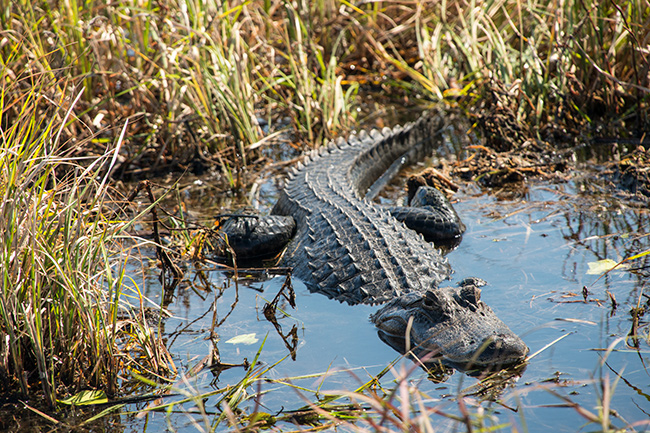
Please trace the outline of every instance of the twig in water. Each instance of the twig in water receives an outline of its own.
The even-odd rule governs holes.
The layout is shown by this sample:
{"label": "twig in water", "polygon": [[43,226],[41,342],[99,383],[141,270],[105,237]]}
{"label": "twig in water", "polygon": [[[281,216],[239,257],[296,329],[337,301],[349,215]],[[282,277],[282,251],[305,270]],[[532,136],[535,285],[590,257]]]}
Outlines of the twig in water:
{"label": "twig in water", "polygon": [[[157,213],[156,200],[151,189],[151,184],[147,179],[139,183],[128,197],[128,201],[134,200],[140,190],[144,189],[151,203],[150,210],[152,217],[152,225],[154,241],[156,245],[156,252],[157,256],[161,262],[162,269],[161,276],[161,280],[166,298],[168,292],[174,289],[178,285],[183,274],[182,270],[172,261],[167,252],[163,247],[158,228],[159,219]],[[170,273],[172,278],[171,286],[167,284],[166,273]]]}

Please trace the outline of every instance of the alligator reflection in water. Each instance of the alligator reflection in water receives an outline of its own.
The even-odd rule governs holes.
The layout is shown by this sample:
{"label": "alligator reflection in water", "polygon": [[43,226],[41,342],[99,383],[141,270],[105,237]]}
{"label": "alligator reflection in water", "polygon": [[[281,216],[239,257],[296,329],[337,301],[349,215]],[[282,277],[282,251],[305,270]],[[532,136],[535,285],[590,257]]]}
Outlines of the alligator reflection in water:
{"label": "alligator reflection in water", "polygon": [[[372,321],[391,345],[414,343],[424,351],[437,354],[454,366],[491,366],[517,363],[527,355],[528,347],[480,299],[480,279],[467,279],[458,287],[440,287],[440,283],[450,277],[451,270],[446,258],[419,234],[405,225],[438,240],[459,237],[464,228],[453,209],[438,191],[421,187],[421,207],[392,209],[373,205],[364,196],[377,180],[394,176],[402,166],[419,161],[439,148],[446,120],[443,115],[426,115],[413,124],[381,131],[363,132],[332,143],[307,156],[304,162],[289,175],[282,193],[272,212],[273,218],[234,219],[224,230],[234,251],[244,255],[248,247],[237,252],[237,239],[261,238],[271,226],[284,238],[294,230],[291,225],[295,220],[295,233],[279,264],[293,268],[294,275],[303,280],[311,290],[350,304],[388,304],[372,316]],[[287,232],[280,229],[286,226],[292,227]]]}

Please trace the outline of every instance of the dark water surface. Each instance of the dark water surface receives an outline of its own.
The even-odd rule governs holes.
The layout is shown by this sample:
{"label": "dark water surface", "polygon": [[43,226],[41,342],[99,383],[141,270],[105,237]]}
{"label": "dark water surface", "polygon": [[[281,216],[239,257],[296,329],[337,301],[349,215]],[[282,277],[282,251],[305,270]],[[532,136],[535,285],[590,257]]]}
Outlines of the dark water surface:
{"label": "dark water surface", "polygon": [[[421,368],[415,368],[408,380],[428,407],[438,407],[443,413],[460,414],[456,397],[462,389],[467,396],[464,401],[471,413],[483,413],[485,426],[502,426],[504,431],[600,431],[600,425],[586,425],[586,419],[555,393],[571,400],[593,414],[599,414],[605,381],[611,388],[610,407],[616,411],[615,426],[646,422],[650,413],[650,375],[646,367],[649,357],[647,321],[641,317],[639,350],[627,347],[625,338],[632,326],[630,309],[649,300],[644,294],[649,271],[646,257],[630,263],[631,269],[614,271],[604,277],[587,274],[589,263],[604,259],[619,260],[650,249],[648,236],[650,220],[646,209],[627,208],[608,196],[586,198],[578,195],[578,182],[562,184],[532,184],[523,199],[503,201],[471,189],[458,194],[456,208],[468,228],[460,246],[448,255],[455,273],[451,284],[471,275],[488,280],[481,297],[525,341],[533,353],[552,344],[533,358],[518,379],[511,380],[495,403],[471,393],[478,380],[456,371],[441,383],[432,382]],[[283,275],[261,282],[240,280],[236,285],[224,272],[216,271],[200,274],[212,287],[208,289],[197,277],[195,286],[177,289],[175,301],[168,307],[174,316],[163,323],[179,371],[186,372],[213,349],[207,338],[214,316],[219,320],[217,348],[222,362],[236,364],[253,360],[265,338],[259,361],[268,366],[283,360],[264,375],[268,380],[260,383],[262,394],[259,410],[273,414],[298,408],[336,390],[354,390],[400,356],[380,340],[368,316],[378,308],[362,305],[351,307],[310,292],[296,279],[297,309],[281,304],[289,315],[278,322],[285,334],[296,326],[297,346],[295,361],[273,325],[264,318],[261,307],[276,294],[286,279]],[[170,428],[182,431],[197,431],[196,423],[206,428],[215,420],[220,394],[202,400],[208,413],[207,421],[194,411],[195,404],[184,404],[184,411],[150,412],[141,418],[127,417],[127,431],[157,431]],[[208,370],[177,384],[180,390],[197,395],[238,383],[245,374],[244,367],[235,367],[216,375]],[[430,416],[435,431],[465,431],[466,427],[440,415]],[[395,388],[395,374],[414,366],[410,360],[400,360],[394,373],[388,373],[380,382],[386,391]],[[253,333],[258,341],[252,344],[231,344],[229,338]],[[149,283],[147,296],[159,302],[159,288]],[[288,432],[295,429],[294,425],[278,423],[276,427]],[[255,403],[251,400],[240,407],[252,412]],[[613,308],[606,290],[614,296],[619,306]],[[584,303],[583,286],[590,292]],[[224,422],[216,430],[230,430]],[[609,354],[602,351],[610,346],[615,350]],[[247,388],[250,395],[259,389]],[[638,424],[639,431],[649,427]]]}

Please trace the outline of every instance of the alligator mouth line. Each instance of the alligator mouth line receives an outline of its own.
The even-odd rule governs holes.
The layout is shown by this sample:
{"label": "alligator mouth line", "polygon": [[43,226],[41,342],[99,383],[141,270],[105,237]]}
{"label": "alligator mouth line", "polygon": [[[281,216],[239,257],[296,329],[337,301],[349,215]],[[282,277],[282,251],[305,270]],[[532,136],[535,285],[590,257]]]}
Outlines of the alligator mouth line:
{"label": "alligator mouth line", "polygon": [[[435,334],[424,341],[414,341],[403,336],[392,335],[378,329],[378,335],[381,340],[403,355],[411,355],[426,364],[427,361],[439,361],[448,366],[460,371],[479,370],[484,371],[504,368],[505,369],[519,367],[527,363],[528,348],[522,342],[514,351],[509,344],[499,344],[499,340],[486,339],[476,350],[469,351],[463,355],[450,355],[455,350],[449,350],[453,346],[453,342],[446,348],[435,345]],[[488,360],[482,361],[483,355],[487,355]]]}

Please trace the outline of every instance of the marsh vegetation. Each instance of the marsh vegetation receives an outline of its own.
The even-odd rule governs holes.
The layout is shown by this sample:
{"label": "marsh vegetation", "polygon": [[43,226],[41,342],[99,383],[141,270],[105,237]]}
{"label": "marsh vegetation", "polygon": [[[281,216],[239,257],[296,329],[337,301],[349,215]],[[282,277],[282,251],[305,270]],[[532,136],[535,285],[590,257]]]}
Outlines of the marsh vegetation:
{"label": "marsh vegetation", "polygon": [[[227,386],[208,392],[179,385],[206,363],[182,362],[164,330],[170,314],[165,299],[181,296],[168,291],[171,273],[160,286],[152,276],[166,259],[186,273],[181,287],[194,287],[203,274],[195,269],[205,266],[210,215],[187,208],[188,175],[204,200],[218,196],[224,206],[246,205],[265,188],[268,177],[295,161],[302,151],[356,128],[389,126],[435,104],[469,118],[470,147],[462,148],[441,170],[479,195],[479,186],[506,200],[526,198],[531,177],[554,182],[575,182],[576,190],[554,193],[563,200],[583,190],[593,194],[593,177],[578,183],[570,174],[583,160],[597,161],[597,192],[625,191],[623,208],[604,198],[588,210],[603,217],[602,223],[586,223],[585,208],[567,219],[564,236],[602,259],[637,257],[632,268],[637,279],[623,302],[632,306],[633,340],[642,360],[647,346],[643,271],[647,253],[648,139],[650,84],[650,5],[647,0],[597,2],[520,0],[414,1],[243,1],[46,1],[0,0],[0,271],[0,389],[7,407],[29,407],[51,423],[62,423],[66,397],[77,396],[85,403],[184,391],[206,429],[226,428],[227,423],[255,429],[271,423],[256,403],[241,412],[238,405],[257,401],[274,363],[256,365],[261,344]],[[388,362],[357,387],[345,380],[353,404],[305,408],[302,420],[364,418],[369,429],[433,429],[429,416],[439,414],[469,430],[511,429],[478,406],[468,409],[459,397],[454,410],[431,409],[417,387],[403,374],[392,389],[377,388],[377,377],[388,373]],[[594,376],[598,413],[563,396],[559,400],[605,432],[612,428],[609,408],[613,387],[604,374]],[[163,190],[141,188],[135,196],[133,181],[160,179],[179,183]],[[202,282],[217,293],[239,280],[210,277]],[[216,413],[206,411],[202,399],[218,396]],[[639,418],[620,423],[626,428],[648,428]],[[218,338],[217,320],[208,325],[210,337]],[[164,221],[155,237],[151,220]]]}

